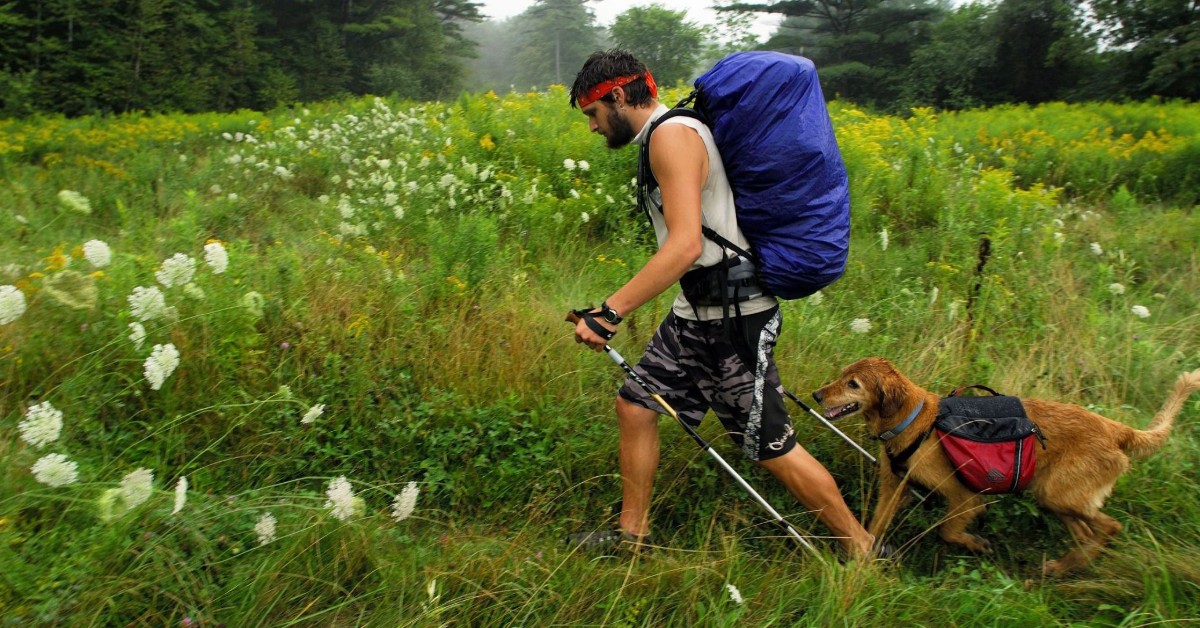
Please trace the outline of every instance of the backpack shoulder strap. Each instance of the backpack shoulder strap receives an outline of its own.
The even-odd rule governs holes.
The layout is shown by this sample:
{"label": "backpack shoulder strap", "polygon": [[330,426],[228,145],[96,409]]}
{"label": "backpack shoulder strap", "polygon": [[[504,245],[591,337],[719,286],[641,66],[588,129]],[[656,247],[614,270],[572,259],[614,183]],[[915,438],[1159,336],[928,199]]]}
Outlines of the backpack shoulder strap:
{"label": "backpack shoulder strap", "polygon": [[695,109],[683,106],[676,106],[665,113],[653,122],[648,130],[645,142],[639,148],[639,158],[638,181],[639,187],[645,186],[647,192],[657,188],[657,183],[654,178],[649,163],[649,144],[656,129],[669,119],[680,117],[688,117],[709,125],[709,121],[705,116]]}
{"label": "backpack shoulder strap", "polygon": [[[688,106],[695,97],[695,92],[678,105],[665,113],[652,123],[647,134],[646,142],[639,147],[639,161],[637,174],[638,198],[638,205],[649,219],[649,205],[645,198],[659,186],[653,175],[649,160],[649,145],[655,130],[663,123],[672,118],[681,117],[688,117],[699,121],[711,128],[711,122],[702,112]],[[701,229],[704,235],[721,246],[751,260],[757,259],[754,254],[738,246],[709,227],[705,224]]]}

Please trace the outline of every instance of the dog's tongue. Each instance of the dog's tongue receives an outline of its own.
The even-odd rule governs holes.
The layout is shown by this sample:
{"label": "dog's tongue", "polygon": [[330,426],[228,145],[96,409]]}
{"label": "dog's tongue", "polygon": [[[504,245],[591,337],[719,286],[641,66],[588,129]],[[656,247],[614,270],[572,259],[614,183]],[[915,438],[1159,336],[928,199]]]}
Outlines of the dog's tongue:
{"label": "dog's tongue", "polygon": [[833,420],[842,416],[853,410],[856,406],[856,404],[853,403],[849,404],[843,405],[828,409],[824,414],[825,418]]}

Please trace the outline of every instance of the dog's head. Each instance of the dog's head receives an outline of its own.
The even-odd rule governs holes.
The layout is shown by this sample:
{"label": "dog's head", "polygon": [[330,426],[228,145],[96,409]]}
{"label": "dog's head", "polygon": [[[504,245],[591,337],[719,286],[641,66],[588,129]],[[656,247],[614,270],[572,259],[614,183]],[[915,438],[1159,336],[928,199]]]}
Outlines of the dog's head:
{"label": "dog's head", "polygon": [[825,410],[824,416],[832,421],[861,413],[869,422],[893,416],[901,410],[911,383],[884,358],[874,357],[860,360],[846,367],[838,379],[824,386],[812,394]]}

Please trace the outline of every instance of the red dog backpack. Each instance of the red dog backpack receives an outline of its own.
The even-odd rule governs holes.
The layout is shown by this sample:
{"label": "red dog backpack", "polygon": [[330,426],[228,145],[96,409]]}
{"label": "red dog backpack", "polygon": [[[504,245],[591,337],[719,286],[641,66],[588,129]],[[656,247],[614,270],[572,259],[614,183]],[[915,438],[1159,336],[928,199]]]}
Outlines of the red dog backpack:
{"label": "red dog backpack", "polygon": [[1024,489],[1032,478],[1036,467],[1035,438],[1045,440],[1036,425],[1027,416],[1019,398],[1000,394],[983,386],[972,386],[993,393],[991,397],[959,397],[963,389],[959,389],[939,401],[939,410],[934,427],[943,449],[956,471],[957,477],[972,490],[985,494],[1014,493]]}

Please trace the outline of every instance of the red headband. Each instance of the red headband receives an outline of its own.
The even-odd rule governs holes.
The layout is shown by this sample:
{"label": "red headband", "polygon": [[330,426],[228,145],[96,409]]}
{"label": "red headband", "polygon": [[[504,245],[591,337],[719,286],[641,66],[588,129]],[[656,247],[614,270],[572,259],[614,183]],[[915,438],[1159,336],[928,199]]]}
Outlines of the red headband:
{"label": "red headband", "polygon": [[657,98],[657,86],[650,72],[646,71],[642,74],[637,74],[622,76],[599,83],[578,96],[577,101],[578,105],[581,109],[591,104],[609,93],[617,87],[622,87],[640,78],[644,78],[652,98]]}

